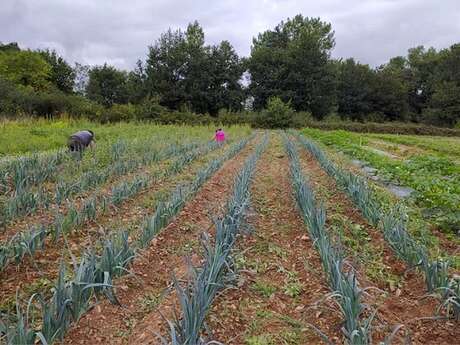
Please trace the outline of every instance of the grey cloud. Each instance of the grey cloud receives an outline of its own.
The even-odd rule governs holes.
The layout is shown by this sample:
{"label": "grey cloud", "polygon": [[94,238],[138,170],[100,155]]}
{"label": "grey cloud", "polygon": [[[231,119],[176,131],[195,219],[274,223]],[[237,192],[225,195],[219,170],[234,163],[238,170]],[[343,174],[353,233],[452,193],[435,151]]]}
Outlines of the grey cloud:
{"label": "grey cloud", "polygon": [[357,0],[341,1],[337,0],[319,1],[273,0],[224,0],[218,1],[196,0],[156,0],[115,0],[111,1],[79,0],[2,0],[0,8],[0,42],[18,41],[23,48],[54,48],[71,62],[78,62],[92,65],[107,62],[121,68],[129,69],[133,67],[137,59],[145,59],[147,48],[168,28],[185,28],[188,22],[198,20],[204,28],[207,42],[215,44],[224,39],[231,42],[240,55],[247,56],[250,52],[252,38],[265,29],[272,28],[282,20],[300,13],[306,16],[319,17],[331,23],[336,34],[336,46],[333,57],[354,57],[360,61],[374,66],[386,62],[390,57],[405,54],[408,48],[420,45],[433,46],[437,48],[447,47],[460,39],[460,6],[456,0],[379,0],[361,1]]}

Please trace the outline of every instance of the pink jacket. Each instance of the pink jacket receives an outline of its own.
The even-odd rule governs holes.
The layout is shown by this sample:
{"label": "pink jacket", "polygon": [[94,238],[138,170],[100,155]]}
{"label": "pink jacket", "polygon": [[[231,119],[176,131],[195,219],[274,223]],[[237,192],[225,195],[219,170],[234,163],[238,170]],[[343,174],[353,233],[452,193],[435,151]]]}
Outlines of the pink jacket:
{"label": "pink jacket", "polygon": [[215,135],[215,138],[217,142],[221,142],[225,141],[225,135],[224,131],[217,131]]}

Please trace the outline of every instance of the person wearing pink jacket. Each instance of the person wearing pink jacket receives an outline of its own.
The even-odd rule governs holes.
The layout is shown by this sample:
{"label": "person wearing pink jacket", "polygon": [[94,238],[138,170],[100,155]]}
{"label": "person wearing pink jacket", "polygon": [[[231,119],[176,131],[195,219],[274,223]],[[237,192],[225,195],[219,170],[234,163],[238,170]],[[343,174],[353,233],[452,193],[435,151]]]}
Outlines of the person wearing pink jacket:
{"label": "person wearing pink jacket", "polygon": [[216,129],[215,138],[216,142],[221,143],[223,143],[225,140],[225,133],[220,127],[217,131]]}

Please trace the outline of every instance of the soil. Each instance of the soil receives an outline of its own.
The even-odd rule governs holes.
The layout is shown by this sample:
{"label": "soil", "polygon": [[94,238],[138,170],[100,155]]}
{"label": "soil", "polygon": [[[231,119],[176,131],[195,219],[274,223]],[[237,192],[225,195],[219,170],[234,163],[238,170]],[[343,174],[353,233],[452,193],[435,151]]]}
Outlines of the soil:
{"label": "soil", "polygon": [[[363,287],[378,287],[384,294],[377,291],[369,295],[369,302],[379,309],[377,320],[378,322],[375,338],[382,341],[385,336],[389,335],[394,327],[398,325],[404,325],[399,334],[404,334],[415,344],[452,344],[452,339],[460,339],[460,328],[451,322],[430,320],[416,321],[421,318],[429,318],[433,317],[439,304],[434,298],[425,298],[427,294],[425,285],[421,273],[413,270],[408,272],[404,263],[396,257],[385,241],[380,231],[369,225],[360,212],[321,167],[310,153],[302,148],[301,157],[303,166],[312,186],[316,191],[317,195],[323,199],[327,208],[327,216],[329,229],[331,225],[330,220],[338,215],[349,220],[353,224],[358,224],[365,230],[369,238],[372,249],[373,259],[380,253],[381,257],[380,269],[386,273],[399,278],[398,284],[393,286],[391,278],[387,281],[383,280],[370,279],[366,271],[368,263],[360,257],[359,249],[355,257],[349,257],[357,272],[359,280]],[[395,340],[403,344],[404,340],[400,337]],[[354,237],[353,233],[348,235]]]}
{"label": "soil", "polygon": [[[57,276],[59,267],[57,262],[62,259],[66,262],[71,262],[69,251],[77,258],[84,249],[93,246],[101,237],[105,237],[108,232],[120,229],[132,229],[131,236],[135,236],[143,220],[149,214],[153,213],[154,205],[152,205],[163,191],[171,190],[177,184],[193,178],[197,170],[202,166],[204,162],[220,154],[223,150],[219,149],[197,160],[182,173],[168,178],[162,178],[154,181],[139,193],[116,207],[111,207],[107,213],[99,214],[95,221],[88,222],[84,225],[67,236],[66,243],[61,239],[55,244],[50,237],[46,239],[45,250],[38,251],[33,258],[27,257],[17,266],[11,263],[0,275],[0,299],[4,306],[14,302],[17,286],[21,291],[25,289],[28,294],[49,289]],[[112,186],[106,186],[104,192],[108,196]],[[160,169],[165,165],[158,165],[156,169]]]}
{"label": "soil", "polygon": [[158,343],[157,333],[165,335],[168,328],[165,319],[172,319],[175,303],[174,291],[172,287],[172,274],[181,279],[185,278],[187,267],[186,257],[191,257],[193,262],[198,263],[199,242],[200,234],[210,229],[213,215],[220,214],[231,191],[234,176],[241,167],[254,145],[249,144],[236,158],[229,161],[203,186],[194,199],[185,206],[176,219],[163,230],[152,242],[150,247],[139,254],[130,270],[133,274],[117,280],[117,296],[121,303],[121,307],[109,303],[104,301],[89,312],[71,329],[65,339],[64,344],[87,344],[91,343],[104,344],[143,344]]}
{"label": "soil", "polygon": [[289,178],[288,163],[280,138],[276,135],[272,137],[268,148],[259,160],[251,192],[253,211],[248,220],[253,230],[253,234],[242,236],[239,240],[237,260],[240,264],[240,275],[236,287],[223,292],[214,305],[208,319],[209,329],[213,331],[209,338],[227,344],[314,344],[321,343],[321,339],[310,325],[319,329],[336,342],[343,338],[340,331],[341,321],[335,305],[330,301],[321,302],[329,292],[322,273],[320,259],[312,244],[292,197],[292,190]]}

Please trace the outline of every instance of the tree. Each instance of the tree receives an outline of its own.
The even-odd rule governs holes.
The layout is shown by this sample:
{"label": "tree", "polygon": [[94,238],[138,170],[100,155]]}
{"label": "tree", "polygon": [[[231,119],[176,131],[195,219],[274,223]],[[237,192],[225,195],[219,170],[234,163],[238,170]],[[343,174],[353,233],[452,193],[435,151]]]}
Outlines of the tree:
{"label": "tree", "polygon": [[268,99],[266,108],[259,113],[256,117],[256,125],[261,128],[289,128],[292,123],[294,112],[289,103],[285,103],[278,97],[272,97]]}
{"label": "tree", "polygon": [[142,102],[146,98],[148,94],[147,81],[147,77],[144,66],[141,60],[138,60],[135,69],[127,74],[126,86],[127,94],[127,99],[129,103],[138,104]]}
{"label": "tree", "polygon": [[432,78],[432,90],[433,92],[429,101],[428,107],[424,113],[425,120],[433,124],[452,126],[460,122],[460,44],[456,44],[447,49],[445,49],[439,52],[435,72]]}
{"label": "tree", "polygon": [[79,63],[75,63],[75,67],[73,68],[75,75],[74,86],[73,91],[80,95],[85,95],[89,80],[89,76],[90,66],[86,65],[83,65]]}
{"label": "tree", "polygon": [[69,64],[60,56],[53,50],[51,51],[47,49],[46,50],[38,51],[41,56],[45,59],[51,67],[50,75],[49,80],[60,90],[64,92],[69,93],[73,92],[74,85],[76,76],[75,72]]}
{"label": "tree", "polygon": [[184,83],[186,62],[185,39],[184,34],[179,30],[173,32],[170,28],[166,33],[162,34],[155,44],[149,47],[148,57],[146,63],[146,70],[149,95],[160,95],[161,99],[160,104],[171,109],[178,109],[183,103],[185,99],[185,87]]}
{"label": "tree", "polygon": [[266,31],[253,40],[253,45],[248,65],[251,78],[250,90],[255,99],[254,106],[258,109],[264,107],[268,98],[278,95],[285,101],[291,101],[292,106],[297,110],[311,111],[316,118],[321,118],[329,112],[335,102],[335,82],[333,66],[330,60],[330,53],[335,44],[333,31],[330,24],[323,22],[318,18],[309,18],[298,15],[293,18],[281,23],[272,30]]}
{"label": "tree", "polygon": [[18,51],[11,49],[6,51],[0,52],[0,76],[6,80],[10,81],[14,84],[26,87],[31,87],[36,90],[44,90],[50,87],[50,81],[51,67],[39,53],[28,51]]}
{"label": "tree", "polygon": [[337,102],[339,114],[344,118],[348,118],[352,120],[358,120],[362,121],[366,119],[367,115],[373,111],[373,94],[375,82],[375,72],[367,65],[358,64],[354,59],[348,59],[343,62],[338,62],[337,87]]}
{"label": "tree", "polygon": [[245,96],[240,80],[244,70],[243,64],[231,45],[228,41],[222,41],[220,44],[211,48],[210,57],[210,67],[209,71],[210,77],[210,85],[208,91],[210,94],[210,103],[208,107],[208,112],[212,115],[217,114],[220,109],[224,109],[237,111],[242,109]]}
{"label": "tree", "polygon": [[6,44],[2,44],[0,41],[0,52],[12,52],[10,51],[16,52],[20,51],[20,49],[17,42],[13,42]]}
{"label": "tree", "polygon": [[126,81],[126,73],[118,70],[114,67],[104,64],[105,65],[92,68],[89,72],[89,80],[86,89],[86,94],[88,98],[97,102],[107,107],[109,107],[116,103],[121,104],[127,102]]}
{"label": "tree", "polygon": [[150,48],[146,65],[146,76],[149,95],[159,95],[161,105],[174,109],[180,109],[184,107],[198,113],[209,113],[215,116],[220,108],[239,109],[244,98],[242,88],[239,83],[243,70],[241,62],[230,43],[225,40],[216,46],[205,45],[204,32],[197,21],[189,24],[185,33],[180,30],[174,31],[170,29],[165,33],[161,35],[160,39]]}

